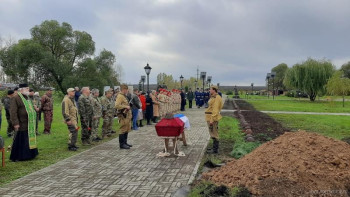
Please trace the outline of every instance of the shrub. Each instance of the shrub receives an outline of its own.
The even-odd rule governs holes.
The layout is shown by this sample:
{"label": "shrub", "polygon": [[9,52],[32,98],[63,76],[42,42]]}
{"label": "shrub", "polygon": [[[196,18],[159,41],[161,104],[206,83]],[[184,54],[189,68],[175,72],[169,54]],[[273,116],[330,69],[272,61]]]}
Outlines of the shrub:
{"label": "shrub", "polygon": [[226,95],[233,95],[233,92],[230,90],[226,92]]}

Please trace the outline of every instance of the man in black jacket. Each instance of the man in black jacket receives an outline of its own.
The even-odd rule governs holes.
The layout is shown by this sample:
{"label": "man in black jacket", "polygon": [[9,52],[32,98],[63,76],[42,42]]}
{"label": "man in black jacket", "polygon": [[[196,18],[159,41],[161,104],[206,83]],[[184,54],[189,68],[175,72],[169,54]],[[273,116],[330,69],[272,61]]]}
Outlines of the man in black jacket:
{"label": "man in black jacket", "polygon": [[14,95],[14,91],[12,90],[8,90],[7,95],[3,100],[3,102],[6,114],[6,118],[8,123],[7,132],[8,137],[9,137],[13,136],[14,132],[14,130],[13,126],[11,122],[10,115],[10,100],[13,96]]}
{"label": "man in black jacket", "polygon": [[187,94],[187,98],[189,102],[189,108],[192,108],[192,102],[194,98],[194,94],[191,89],[192,88],[189,88],[189,92]]}
{"label": "man in black jacket", "polygon": [[181,98],[181,111],[185,111],[186,100],[184,90],[182,89],[180,94]]}

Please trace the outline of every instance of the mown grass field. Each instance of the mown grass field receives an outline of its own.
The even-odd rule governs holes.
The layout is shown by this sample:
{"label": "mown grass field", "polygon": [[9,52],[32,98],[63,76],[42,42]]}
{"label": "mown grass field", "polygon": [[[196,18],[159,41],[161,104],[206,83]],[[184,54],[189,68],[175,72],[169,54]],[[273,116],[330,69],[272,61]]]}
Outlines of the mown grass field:
{"label": "mown grass field", "polygon": [[[79,150],[75,152],[69,151],[67,147],[68,139],[68,130],[66,124],[64,124],[63,119],[61,112],[61,104],[62,98],[55,96],[53,121],[52,126],[51,135],[46,135],[42,134],[43,130],[44,120],[42,115],[42,121],[39,122],[39,126],[38,130],[41,135],[37,137],[39,155],[33,160],[27,161],[15,162],[9,161],[10,152],[6,152],[6,167],[4,168],[0,167],[0,186],[5,184],[38,170],[81,152],[82,152],[94,146],[82,146],[80,138],[81,134],[81,130],[79,131],[78,140],[77,146],[80,146]],[[7,137],[6,131],[7,127],[7,123],[4,109],[2,112],[2,121],[0,135],[4,137],[5,141],[5,148],[12,143],[12,138]],[[118,132],[118,124],[117,119],[114,119],[113,129]],[[115,134],[110,138],[106,139],[98,144],[111,140],[119,135]],[[100,127],[101,128],[102,124],[102,120],[101,118]],[[99,134],[101,134],[101,129],[100,128]],[[118,146],[116,143],[116,147]]]}
{"label": "mown grass field", "polygon": [[316,101],[312,102],[307,100],[272,100],[246,100],[250,103],[258,110],[261,111],[285,111],[308,112],[317,112],[340,113],[350,113],[350,103],[349,101],[345,102],[345,107],[342,106],[342,102],[338,101]]}
{"label": "mown grass field", "polygon": [[[303,130],[320,133],[320,134],[337,139],[341,139],[346,137],[350,137],[350,116],[326,115],[286,114],[268,114],[272,117],[283,124],[286,127],[291,129],[292,131]],[[276,101],[268,100],[246,100],[250,103],[258,110],[263,111],[285,111],[308,112],[335,113],[350,113],[350,101],[345,102],[345,107],[343,107],[341,101],[317,101],[313,102],[305,100],[274,100]]]}
{"label": "mown grass field", "polygon": [[345,116],[323,115],[310,115],[288,114],[268,114],[273,118],[282,123],[285,127],[290,128],[294,131],[296,131],[299,129],[319,133],[323,135],[337,139],[342,139],[346,137],[350,137],[350,116]]}

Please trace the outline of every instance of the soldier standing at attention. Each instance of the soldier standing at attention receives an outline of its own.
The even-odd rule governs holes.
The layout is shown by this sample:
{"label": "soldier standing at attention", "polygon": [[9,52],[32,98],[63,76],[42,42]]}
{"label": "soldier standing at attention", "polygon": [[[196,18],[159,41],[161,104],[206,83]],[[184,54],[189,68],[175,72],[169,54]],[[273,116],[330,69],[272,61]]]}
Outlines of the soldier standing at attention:
{"label": "soldier standing at attention", "polygon": [[78,148],[76,145],[78,134],[78,128],[77,124],[78,112],[76,105],[75,98],[75,91],[72,87],[67,89],[67,94],[64,98],[62,102],[62,114],[69,131],[68,148],[68,150],[72,151],[76,151]]}
{"label": "soldier standing at attention", "polygon": [[223,106],[223,102],[221,97],[218,95],[217,90],[218,90],[217,86],[211,86],[210,91],[210,95],[211,95],[210,99],[208,103],[209,106],[205,112],[205,117],[209,129],[209,133],[211,137],[213,140],[213,148],[208,150],[207,153],[212,154],[216,154],[218,153],[219,145],[218,122],[222,117],[220,113],[221,110]]}
{"label": "soldier standing at attention", "polygon": [[42,110],[44,113],[44,134],[50,134],[51,132],[51,125],[53,117],[53,103],[54,101],[52,97],[52,88],[49,88],[46,93],[46,94],[43,95],[41,99],[41,106]]}
{"label": "soldier standing at attention", "polygon": [[14,95],[14,91],[12,90],[8,90],[7,95],[3,100],[3,102],[6,114],[6,118],[8,123],[7,132],[8,137],[10,137],[14,135],[14,131],[13,126],[11,122],[10,115],[10,101],[11,99]]}
{"label": "soldier standing at attention", "polygon": [[194,94],[195,94],[195,99],[196,105],[199,109],[200,107],[200,92],[198,87],[197,89]]}
{"label": "soldier standing at attention", "polygon": [[102,107],[101,102],[99,96],[99,90],[97,89],[93,89],[92,92],[93,110],[93,116],[92,125],[91,136],[93,141],[98,141],[102,139],[98,136],[98,130],[100,122],[100,119],[102,115]]}
{"label": "soldier standing at attention", "polygon": [[93,113],[93,107],[92,100],[90,97],[90,91],[89,87],[84,87],[81,89],[81,93],[82,93],[78,100],[79,106],[78,110],[79,110],[80,117],[82,130],[81,140],[83,145],[90,145],[92,144],[90,140],[91,136],[92,121]]}
{"label": "soldier standing at attention", "polygon": [[102,112],[103,121],[102,132],[102,139],[104,139],[106,137],[110,137],[111,135],[111,133],[110,133],[112,129],[111,129],[114,116],[115,112],[114,103],[112,99],[111,99],[113,95],[113,90],[109,89],[111,90],[106,91],[104,96],[101,98]]}
{"label": "soldier standing at attention", "polygon": [[128,133],[131,129],[131,116],[132,118],[129,102],[127,98],[128,88],[128,86],[124,84],[120,86],[121,90],[116,99],[115,106],[115,107],[118,111],[117,115],[119,120],[120,127],[119,134],[119,138],[120,148],[123,149],[130,149],[131,145],[127,143],[128,135]]}

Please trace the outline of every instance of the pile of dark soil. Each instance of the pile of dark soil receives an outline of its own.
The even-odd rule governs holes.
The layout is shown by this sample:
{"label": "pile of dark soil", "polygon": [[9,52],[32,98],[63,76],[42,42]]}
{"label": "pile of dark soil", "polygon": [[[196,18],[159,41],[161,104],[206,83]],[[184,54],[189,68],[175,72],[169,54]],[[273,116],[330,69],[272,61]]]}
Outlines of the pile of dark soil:
{"label": "pile of dark soil", "polygon": [[231,188],[242,186],[247,188],[253,195],[272,196],[350,196],[350,145],[342,141],[335,140],[315,133],[301,132],[287,132],[277,138],[262,145],[249,154],[238,160],[231,161],[224,166],[203,174],[203,178],[211,181],[218,185],[224,185]]}

